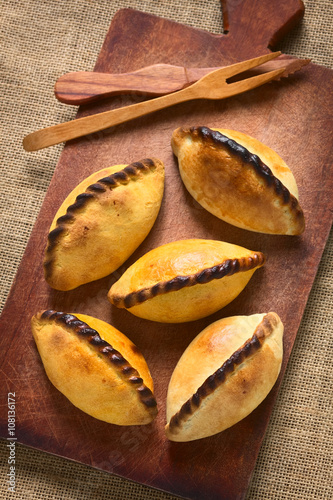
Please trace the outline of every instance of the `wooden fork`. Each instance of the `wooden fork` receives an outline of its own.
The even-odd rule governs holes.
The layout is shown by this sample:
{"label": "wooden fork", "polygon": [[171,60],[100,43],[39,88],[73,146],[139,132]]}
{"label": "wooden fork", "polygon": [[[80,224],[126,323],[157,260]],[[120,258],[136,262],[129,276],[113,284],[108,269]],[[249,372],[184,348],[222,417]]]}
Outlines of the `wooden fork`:
{"label": "wooden fork", "polygon": [[242,93],[268,82],[284,72],[285,68],[272,71],[229,84],[226,80],[279,56],[282,52],[274,52],[216,70],[206,75],[192,85],[180,91],[160,97],[121,108],[77,119],[36,131],[26,136],[23,141],[23,146],[26,151],[35,151],[111,127],[133,119],[179,103],[197,99],[208,99],[215,100],[222,99]]}

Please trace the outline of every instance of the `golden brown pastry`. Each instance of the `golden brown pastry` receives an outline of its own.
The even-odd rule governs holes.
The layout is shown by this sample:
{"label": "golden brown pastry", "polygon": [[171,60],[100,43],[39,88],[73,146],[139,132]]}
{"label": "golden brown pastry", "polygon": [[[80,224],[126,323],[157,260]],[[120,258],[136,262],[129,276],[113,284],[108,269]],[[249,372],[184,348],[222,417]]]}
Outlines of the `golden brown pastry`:
{"label": "golden brown pastry", "polygon": [[172,138],[172,149],[178,160],[181,177],[188,191],[205,209],[222,220],[241,228],[262,233],[296,235],[302,234],[305,227],[304,215],[298,201],[298,190],[293,174],[277,153],[257,140],[243,133],[224,129],[215,130],[204,127],[193,127],[191,128],[179,128],[174,131]]}
{"label": "golden brown pastry", "polygon": [[263,401],[274,385],[280,372],[283,353],[282,339],[283,335],[283,325],[277,313],[271,312],[267,314],[256,314],[249,316],[239,316],[224,318],[210,325],[195,338],[182,355],[172,375],[169,385],[167,397],[167,417],[166,434],[171,441],[189,441],[211,436],[228,428],[247,416]]}
{"label": "golden brown pastry", "polygon": [[238,296],[249,281],[255,270],[264,264],[265,256],[260,252],[256,252],[231,244],[219,241],[200,239],[189,239],[166,244],[152,250],[143,256],[125,271],[121,277],[111,288],[108,295],[110,302],[118,307],[127,309],[135,315],[147,319],[160,322],[175,323],[195,320],[210,315],[225,306]]}
{"label": "golden brown pastry", "polygon": [[121,266],[147,236],[155,221],[159,211],[163,195],[164,183],[164,165],[159,159],[145,159],[127,166],[118,165],[104,169],[93,174],[78,185],[65,200],[57,212],[50,229],[44,263],[45,279],[55,289],[65,291],[106,276]]}
{"label": "golden brown pastry", "polygon": [[77,407],[89,415],[106,422],[119,425],[138,425],[150,423],[158,413],[153,391],[153,382],[147,364],[138,349],[127,337],[110,325],[98,319],[82,314],[69,314],[47,310],[34,316],[31,323],[34,338],[47,375],[53,385]]}

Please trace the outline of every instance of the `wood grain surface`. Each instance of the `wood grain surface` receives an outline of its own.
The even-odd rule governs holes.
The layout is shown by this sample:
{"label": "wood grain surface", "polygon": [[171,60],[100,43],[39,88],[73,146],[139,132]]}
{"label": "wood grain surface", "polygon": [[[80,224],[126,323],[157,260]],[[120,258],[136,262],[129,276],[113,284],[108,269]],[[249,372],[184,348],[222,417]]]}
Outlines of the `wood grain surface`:
{"label": "wood grain surface", "polygon": [[[288,360],[331,225],[333,207],[331,158],[333,125],[330,113],[333,91],[332,70],[311,64],[289,78],[223,101],[210,102],[203,100],[180,104],[175,107],[69,143],[65,146],[28,244],[1,319],[1,369],[5,379],[1,387],[1,401],[7,401],[7,391],[16,391],[17,407],[17,438],[24,444],[87,464],[189,499],[239,499],[244,497],[284,371]],[[284,360],[279,380],[265,401],[243,421],[217,436],[189,443],[170,443],[164,436],[166,391],[171,374],[180,356],[191,340],[208,324],[224,316],[272,311],[278,312],[285,325]],[[68,292],[60,292],[50,289],[43,279],[42,262],[49,226],[61,202],[78,183],[93,172],[113,164],[129,163],[150,156],[161,158],[166,165],[166,187],[160,214],[149,236],[127,262],[111,276]],[[239,130],[257,138],[278,152],[291,168],[296,178],[306,219],[306,232],[300,237],[271,236],[253,233],[230,226],[202,209],[189,195],[181,182],[176,161],[170,146],[171,132],[180,125],[201,125]],[[144,427],[118,427],[98,421],[75,408],[48,381],[32,338],[29,319],[35,312],[46,308],[89,314],[111,323],[138,345],[146,358],[154,380],[159,412],[156,422]],[[149,250],[163,243],[189,237],[220,239],[264,252],[268,263],[255,274],[241,295],[226,308],[205,319],[185,324],[158,324],[137,318],[126,311],[116,309],[108,303],[106,295],[110,286],[132,262]],[[220,66],[265,53],[269,44],[271,48],[302,14],[302,5],[298,0],[228,2],[227,34],[218,36],[133,10],[120,10],[113,20],[97,61],[95,71],[124,72],[157,63],[193,66]],[[82,107],[79,117],[140,101],[144,96],[122,96]],[[7,406],[1,406],[1,436],[7,436]]]}

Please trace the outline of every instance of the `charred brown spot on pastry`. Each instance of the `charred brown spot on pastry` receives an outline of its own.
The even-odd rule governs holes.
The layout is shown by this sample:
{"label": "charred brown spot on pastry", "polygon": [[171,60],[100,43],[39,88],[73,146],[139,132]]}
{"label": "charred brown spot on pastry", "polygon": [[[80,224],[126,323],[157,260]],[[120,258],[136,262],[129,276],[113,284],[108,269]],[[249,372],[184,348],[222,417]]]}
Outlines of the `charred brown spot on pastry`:
{"label": "charred brown spot on pastry", "polygon": [[247,359],[248,359],[261,349],[265,339],[272,334],[278,322],[276,315],[271,313],[267,313],[257,327],[252,337],[247,341],[226,360],[221,367],[216,370],[213,374],[209,376],[191,397],[185,402],[177,413],[170,419],[169,426],[169,432],[176,433],[178,428],[199,408],[203,401],[228,379],[229,376]]}
{"label": "charred brown spot on pastry", "polygon": [[259,340],[260,339],[264,339],[271,335],[278,324],[279,323],[279,319],[276,314],[271,313],[267,313],[269,314],[266,314],[261,322],[258,326],[255,333]]}
{"label": "charred brown spot on pastry", "polygon": [[72,213],[80,209],[86,205],[87,201],[92,199],[94,198],[94,194],[86,192],[79,194],[76,198],[76,199],[75,203],[70,206],[67,211],[68,213]]}
{"label": "charred brown spot on pastry", "polygon": [[87,187],[86,191],[78,195],[74,203],[67,208],[67,213],[57,219],[56,226],[48,235],[48,242],[45,254],[46,254],[44,265],[45,277],[47,279],[51,276],[53,269],[53,254],[54,249],[58,244],[65,231],[75,220],[77,213],[87,206],[90,201],[96,199],[109,189],[112,190],[120,186],[136,180],[142,173],[145,174],[155,171],[158,160],[147,158],[141,161],[132,163],[121,170],[101,179]]}
{"label": "charred brown spot on pastry", "polygon": [[42,318],[40,319],[49,319],[52,315],[52,317],[56,317],[57,314],[60,314],[55,311],[50,309],[51,310],[47,310],[43,311],[43,312],[40,317]]}
{"label": "charred brown spot on pastry", "polygon": [[71,221],[75,218],[74,217],[73,213],[67,212],[64,215],[58,218],[58,224],[66,223]]}
{"label": "charred brown spot on pastry", "polygon": [[140,355],[142,355],[141,351],[135,344],[131,344],[130,347],[133,353]]}
{"label": "charred brown spot on pastry", "polygon": [[124,308],[128,309],[134,306],[142,303],[156,296],[180,290],[185,287],[189,287],[199,284],[205,284],[217,279],[221,279],[226,276],[230,276],[238,272],[245,272],[257,267],[261,267],[265,261],[265,257],[263,253],[257,252],[246,258],[234,259],[228,259],[221,263],[212,267],[204,269],[196,274],[185,276],[178,276],[168,281],[158,283],[154,285],[128,294],[124,296],[115,295],[109,297],[112,304],[120,308]]}
{"label": "charred brown spot on pastry", "polygon": [[126,365],[128,366],[123,367],[123,372],[126,376],[130,376],[136,372],[136,370],[132,367],[130,365]]}
{"label": "charred brown spot on pastry", "polygon": [[66,326],[77,336],[84,339],[97,353],[101,355],[117,370],[119,375],[129,384],[133,386],[136,390],[141,402],[148,408],[153,408],[157,406],[156,401],[152,392],[144,383],[136,369],[130,365],[128,361],[124,358],[120,352],[115,349],[106,341],[102,339],[97,331],[91,328],[84,322],[80,320],[74,315],[52,310],[45,310],[40,316],[41,320],[59,323]]}
{"label": "charred brown spot on pastry", "polygon": [[63,234],[64,228],[62,225],[59,225],[49,233],[48,238],[48,250],[52,250],[54,247],[58,239],[59,235]]}
{"label": "charred brown spot on pastry", "polygon": [[156,407],[157,404],[155,399],[152,395],[150,389],[143,384],[136,390],[139,392],[141,400],[148,408],[152,408]]}
{"label": "charred brown spot on pastry", "polygon": [[100,192],[104,192],[106,191],[106,187],[99,183],[95,183],[89,186],[88,186],[87,190],[99,193]]}
{"label": "charred brown spot on pastry", "polygon": [[96,184],[100,183],[112,188],[116,187],[117,185],[121,185],[126,184],[132,180],[138,178],[141,173],[148,173],[155,170],[156,166],[155,160],[148,158],[139,162],[135,162],[127,166],[123,169],[117,172],[99,180]]}
{"label": "charred brown spot on pastry", "polygon": [[117,185],[117,181],[111,176],[107,176],[109,177],[105,177],[99,180],[99,183],[104,184],[111,188],[111,187],[115,187]]}

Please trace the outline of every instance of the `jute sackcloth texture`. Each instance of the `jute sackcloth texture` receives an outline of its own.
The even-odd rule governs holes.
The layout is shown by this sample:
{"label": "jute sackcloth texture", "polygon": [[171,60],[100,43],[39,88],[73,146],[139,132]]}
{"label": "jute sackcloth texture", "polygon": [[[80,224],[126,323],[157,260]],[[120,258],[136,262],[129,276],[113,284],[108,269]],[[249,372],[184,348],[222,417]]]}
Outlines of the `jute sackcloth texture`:
{"label": "jute sackcloth texture", "polygon": [[[155,14],[216,33],[222,32],[220,0],[111,1],[71,0],[62,3],[57,0],[1,0],[1,164],[0,188],[1,246],[0,299],[3,306],[63,146],[46,149],[31,156],[22,149],[22,138],[31,131],[74,118],[76,110],[55,101],[53,91],[54,81],[65,72],[92,69],[112,18],[118,9],[128,7]],[[247,500],[270,499],[331,499],[333,495],[332,472],[332,339],[331,332],[333,301],[333,234],[331,233],[303,319],[247,495]],[[111,499],[115,500],[154,499],[168,500],[174,497],[102,472],[18,445],[16,449],[16,494],[7,493],[8,449],[5,442],[1,441],[1,473],[0,498],[55,499]],[[285,40],[280,48],[284,53],[311,58],[313,62],[333,68],[333,5],[331,0],[305,0],[306,11],[304,21]]]}

